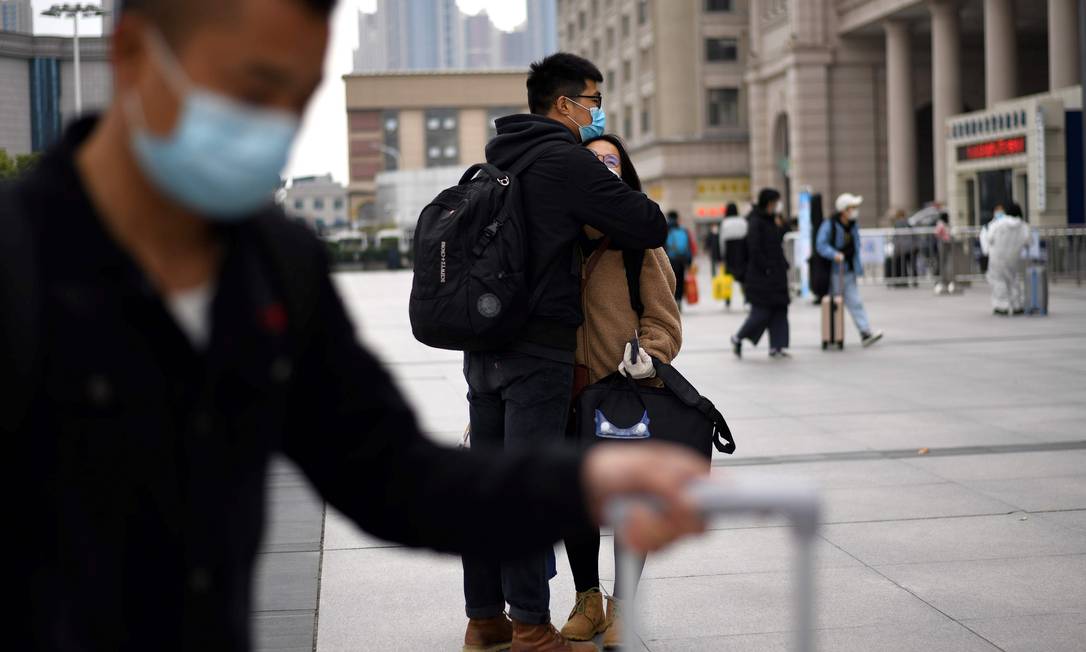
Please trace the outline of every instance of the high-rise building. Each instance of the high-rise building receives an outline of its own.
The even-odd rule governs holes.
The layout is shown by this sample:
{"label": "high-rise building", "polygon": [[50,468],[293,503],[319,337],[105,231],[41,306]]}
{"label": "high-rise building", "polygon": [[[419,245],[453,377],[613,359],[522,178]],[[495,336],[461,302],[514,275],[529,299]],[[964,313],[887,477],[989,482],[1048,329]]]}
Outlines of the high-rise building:
{"label": "high-rise building", "polygon": [[33,9],[31,0],[0,0],[0,31],[15,32],[27,34],[33,34]]}
{"label": "high-rise building", "polygon": [[528,59],[535,60],[557,51],[558,46],[557,27],[557,15],[556,0],[526,0],[526,22],[524,27],[525,37],[525,53]]}
{"label": "high-rise building", "polygon": [[103,36],[111,34],[119,17],[117,12],[120,8],[121,3],[116,0],[97,0],[105,14],[102,18],[102,32]]}
{"label": "high-rise building", "polygon": [[558,8],[560,48],[591,59],[605,75],[602,91],[609,130],[627,141],[647,193],[667,210],[677,210],[685,222],[719,220],[728,201],[744,202],[750,199],[748,123],[744,85],[748,0],[717,2],[705,0],[560,0]]}
{"label": "high-rise building", "polygon": [[455,0],[378,0],[375,13],[361,15],[359,19],[359,48],[354,52],[355,72],[380,72],[410,70],[442,70],[526,67],[529,62],[556,50],[556,35],[555,0],[527,0],[527,21],[512,32],[504,32],[496,28],[485,11],[472,15],[462,14]]}

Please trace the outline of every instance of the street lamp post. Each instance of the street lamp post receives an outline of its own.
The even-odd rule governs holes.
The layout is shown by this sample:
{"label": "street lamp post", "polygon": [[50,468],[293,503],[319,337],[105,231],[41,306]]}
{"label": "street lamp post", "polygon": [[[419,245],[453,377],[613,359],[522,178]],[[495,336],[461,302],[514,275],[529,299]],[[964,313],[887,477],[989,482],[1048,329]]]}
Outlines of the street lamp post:
{"label": "street lamp post", "polygon": [[74,18],[73,54],[74,64],[74,82],[75,112],[77,116],[82,113],[81,64],[80,59],[79,32],[79,17],[100,17],[106,15],[106,11],[102,10],[100,6],[89,4],[62,4],[53,6],[42,12],[42,15],[59,18]]}

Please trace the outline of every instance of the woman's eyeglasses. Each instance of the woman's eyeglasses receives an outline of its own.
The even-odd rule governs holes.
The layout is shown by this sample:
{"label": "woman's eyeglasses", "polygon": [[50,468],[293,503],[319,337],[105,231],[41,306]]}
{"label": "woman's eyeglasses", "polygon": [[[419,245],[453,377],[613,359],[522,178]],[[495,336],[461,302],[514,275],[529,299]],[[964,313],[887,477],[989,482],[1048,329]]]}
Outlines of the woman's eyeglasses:
{"label": "woman's eyeglasses", "polygon": [[612,154],[608,154],[604,155],[597,154],[597,158],[607,167],[611,169],[617,169],[620,164],[620,158]]}

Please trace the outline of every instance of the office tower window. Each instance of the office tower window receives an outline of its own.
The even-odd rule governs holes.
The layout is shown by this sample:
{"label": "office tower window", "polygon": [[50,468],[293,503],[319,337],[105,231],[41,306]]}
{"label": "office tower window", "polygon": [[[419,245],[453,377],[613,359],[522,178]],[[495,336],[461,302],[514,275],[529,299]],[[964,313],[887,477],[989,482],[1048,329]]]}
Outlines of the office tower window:
{"label": "office tower window", "polygon": [[593,43],[592,47],[593,53],[593,59],[598,60],[600,57],[600,43],[599,39],[593,39]]}
{"label": "office tower window", "polygon": [[628,38],[630,35],[630,18],[628,14],[624,14],[621,19],[621,34],[622,38]]}
{"label": "office tower window", "polygon": [[718,88],[709,90],[707,94],[708,104],[707,116],[709,127],[726,127],[739,125],[739,92],[737,88]]}
{"label": "office tower window", "polygon": [[631,106],[626,106],[623,112],[623,136],[627,138],[632,138],[633,134],[633,110]]}
{"label": "office tower window", "polygon": [[397,170],[399,167],[399,150],[400,146],[399,127],[399,115],[397,111],[391,110],[385,110],[382,115],[383,137],[383,147],[382,151],[384,168],[386,170]]}
{"label": "office tower window", "polygon": [[627,60],[623,62],[623,72],[622,79],[624,83],[630,83],[632,77],[632,73],[631,62]]}
{"label": "office tower window", "polygon": [[705,0],[705,11],[710,12],[730,12],[734,10],[733,4],[733,0]]}
{"label": "office tower window", "polygon": [[648,105],[650,99],[646,98],[643,101],[643,105],[641,111],[641,134],[643,135],[651,132],[652,127],[651,120],[651,110]]}
{"label": "office tower window", "polygon": [[343,209],[344,204],[344,200],[342,198],[338,198],[334,200],[334,209],[338,211]]}
{"label": "office tower window", "polygon": [[738,41],[734,38],[705,38],[705,44],[706,60],[710,62],[734,62],[738,60]]}
{"label": "office tower window", "polygon": [[599,6],[599,0],[592,0],[591,5],[591,14],[593,19],[598,18]]}
{"label": "office tower window", "polygon": [[294,207],[296,210],[300,210],[304,209],[304,200],[302,199],[296,199],[294,202]]}
{"label": "office tower window", "polygon": [[615,36],[613,27],[608,27],[606,30],[606,47],[609,51],[614,48]]}
{"label": "office tower window", "polygon": [[639,75],[644,76],[649,74],[653,71],[652,58],[652,47],[642,48],[640,52],[639,69]]}
{"label": "office tower window", "polygon": [[649,0],[639,0],[638,5],[638,25],[645,25],[648,19],[649,7]]}
{"label": "office tower window", "polygon": [[581,32],[584,32],[586,28],[586,24],[587,18],[586,14],[583,10],[578,13],[578,27]]}
{"label": "office tower window", "polygon": [[435,167],[458,164],[458,153],[459,135],[457,115],[457,109],[428,109],[425,114],[426,127],[426,137],[427,167]]}
{"label": "office tower window", "polygon": [[314,210],[324,210],[324,200],[321,198],[313,198],[313,206]]}
{"label": "office tower window", "polygon": [[615,75],[615,71],[612,69],[607,70],[604,82],[606,84],[611,84],[613,88],[616,83],[617,79]]}

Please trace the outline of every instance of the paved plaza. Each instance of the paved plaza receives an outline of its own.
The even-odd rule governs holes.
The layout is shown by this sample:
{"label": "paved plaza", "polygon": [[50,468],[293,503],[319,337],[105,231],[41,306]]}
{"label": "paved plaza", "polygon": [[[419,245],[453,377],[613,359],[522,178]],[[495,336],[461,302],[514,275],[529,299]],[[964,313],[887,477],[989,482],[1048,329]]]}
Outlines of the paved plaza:
{"label": "paved plaza", "polygon": [[[768,360],[765,341],[737,362],[726,341],[745,317],[742,310],[704,302],[684,313],[684,345],[675,365],[724,412],[737,439],[737,453],[715,458],[713,474],[796,476],[817,481],[825,501],[825,517],[817,547],[818,641],[822,650],[875,651],[1080,651],[1086,648],[1086,287],[1052,286],[1051,316],[1002,318],[991,316],[985,286],[970,287],[960,296],[936,297],[927,289],[864,288],[874,326],[887,330],[884,342],[864,351],[850,323],[845,351],[824,353],[819,348],[818,309],[800,301],[790,308],[793,360]],[[465,626],[459,559],[394,546],[368,537],[313,497],[298,471],[279,463],[271,479],[270,526],[261,558],[254,616],[257,650],[459,651]],[[652,652],[788,650],[792,542],[787,527],[773,519],[745,518],[716,522],[709,533],[649,559],[642,584],[644,644]],[[411,276],[407,273],[338,274],[336,281],[366,343],[387,363],[435,439],[450,445],[459,440],[468,416],[459,355],[425,348],[411,337],[406,308]],[[557,546],[559,575],[551,584],[553,620],[560,627],[573,602],[572,581],[561,545]],[[600,564],[606,590],[614,577],[606,538]]]}

